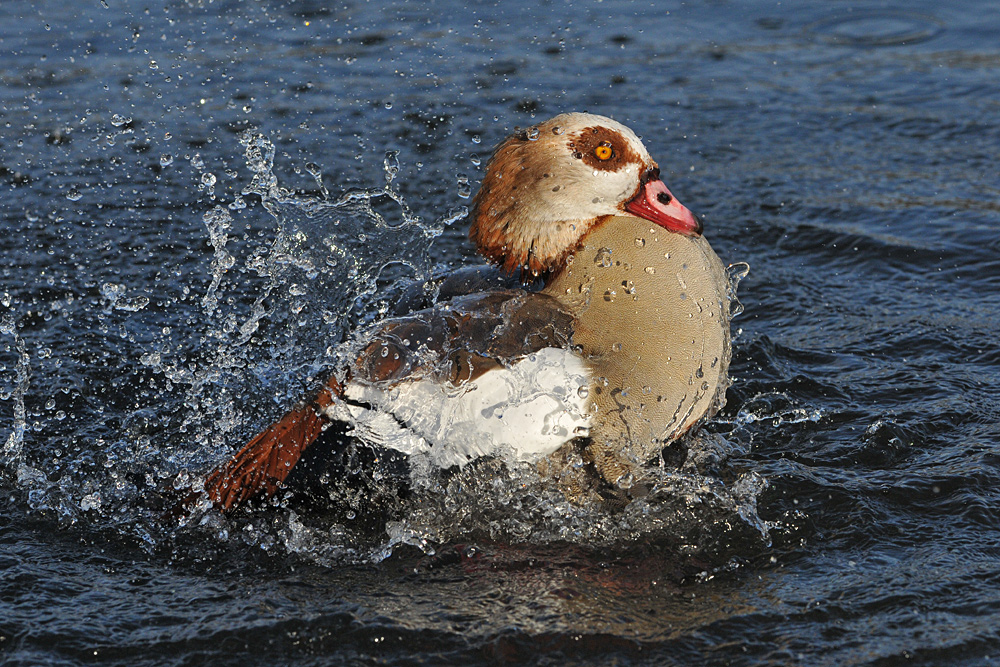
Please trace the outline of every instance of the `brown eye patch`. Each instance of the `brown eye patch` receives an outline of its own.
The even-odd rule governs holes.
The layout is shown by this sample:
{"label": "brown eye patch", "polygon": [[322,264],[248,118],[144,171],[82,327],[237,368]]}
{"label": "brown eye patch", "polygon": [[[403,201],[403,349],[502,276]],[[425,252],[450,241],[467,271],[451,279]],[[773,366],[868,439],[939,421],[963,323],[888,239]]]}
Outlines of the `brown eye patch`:
{"label": "brown eye patch", "polygon": [[616,131],[600,126],[592,126],[584,129],[572,136],[569,142],[569,146],[575,157],[583,160],[587,165],[599,170],[608,171],[617,171],[628,163],[640,163],[640,159],[623,136]]}

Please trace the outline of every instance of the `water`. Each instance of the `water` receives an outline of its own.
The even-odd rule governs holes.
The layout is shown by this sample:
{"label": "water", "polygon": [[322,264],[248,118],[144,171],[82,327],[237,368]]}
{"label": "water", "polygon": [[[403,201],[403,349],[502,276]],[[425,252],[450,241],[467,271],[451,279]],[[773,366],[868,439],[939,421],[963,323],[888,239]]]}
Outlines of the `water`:
{"label": "water", "polygon": [[[191,0],[160,3],[5,3],[0,14],[0,224],[4,234],[0,281],[0,653],[4,664],[469,664],[994,664],[1000,653],[1000,559],[997,506],[1000,423],[998,180],[998,22],[987,3],[526,3],[465,7],[463,3],[240,3]],[[748,261],[727,406],[695,444],[690,468],[620,514],[566,505],[526,470],[507,471],[499,484],[487,465],[435,479],[405,499],[390,495],[391,460],[374,463],[362,448],[341,454],[351,474],[329,499],[294,492],[228,519],[197,511],[187,521],[165,521],[160,514],[171,485],[191,483],[338,363],[347,330],[383,316],[401,282],[474,261],[461,216],[493,144],[517,127],[570,109],[611,115],[641,133],[672,191],[705,219],[707,235],[724,262]]]}

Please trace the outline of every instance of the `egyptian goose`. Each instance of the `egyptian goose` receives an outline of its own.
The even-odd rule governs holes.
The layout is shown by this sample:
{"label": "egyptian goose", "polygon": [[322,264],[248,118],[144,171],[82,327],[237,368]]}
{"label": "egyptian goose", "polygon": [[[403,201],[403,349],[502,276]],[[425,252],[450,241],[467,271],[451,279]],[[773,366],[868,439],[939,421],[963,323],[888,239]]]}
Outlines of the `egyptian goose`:
{"label": "egyptian goose", "polygon": [[399,450],[426,463],[448,468],[488,454],[536,462],[541,473],[555,478],[568,493],[582,498],[595,486],[628,489],[639,466],[719,408],[724,398],[730,354],[729,283],[721,262],[701,234],[702,224],[669,192],[641,141],[631,130],[607,117],[569,112],[513,135],[496,147],[473,205],[470,237],[481,253],[505,275],[518,274],[523,286],[498,288],[480,270],[443,281],[437,303],[417,312],[385,320],[357,337],[350,367],[332,376],[316,394],[259,434],[204,481],[208,498],[225,512],[259,492],[273,494],[306,449],[331,421],[343,421],[363,441]]}

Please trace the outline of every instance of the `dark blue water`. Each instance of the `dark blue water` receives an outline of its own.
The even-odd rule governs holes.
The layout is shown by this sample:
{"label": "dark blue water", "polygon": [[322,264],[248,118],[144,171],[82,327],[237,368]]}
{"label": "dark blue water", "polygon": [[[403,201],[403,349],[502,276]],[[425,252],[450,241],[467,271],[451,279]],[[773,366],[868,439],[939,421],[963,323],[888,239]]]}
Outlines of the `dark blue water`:
{"label": "dark blue water", "polygon": [[[1000,121],[1000,19],[987,2],[480,3],[132,2],[5,2],[0,8],[0,656],[2,664],[524,664],[982,665],[1000,662],[1000,344]],[[383,316],[401,283],[474,261],[462,217],[493,144],[517,127],[572,109],[610,115],[640,133],[672,191],[705,219],[706,235],[725,262],[747,261],[728,405],[693,441],[690,467],[620,513],[568,505],[527,470],[500,477],[476,466],[400,498],[363,448],[344,452],[328,492],[295,488],[226,519],[209,510],[164,517],[173,486],[190,486],[339,362],[351,326]]]}

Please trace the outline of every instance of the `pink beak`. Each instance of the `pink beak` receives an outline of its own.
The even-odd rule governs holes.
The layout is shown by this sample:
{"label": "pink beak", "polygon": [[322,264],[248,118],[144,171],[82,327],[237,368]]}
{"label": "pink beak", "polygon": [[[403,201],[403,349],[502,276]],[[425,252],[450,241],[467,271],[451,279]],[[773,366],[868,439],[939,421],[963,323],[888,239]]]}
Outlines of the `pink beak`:
{"label": "pink beak", "polygon": [[701,235],[703,228],[702,223],[684,206],[673,196],[658,176],[658,170],[651,170],[636,196],[625,205],[625,210],[636,216],[646,219],[663,227],[669,231],[691,236]]}

